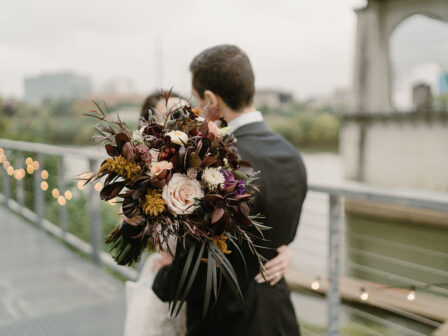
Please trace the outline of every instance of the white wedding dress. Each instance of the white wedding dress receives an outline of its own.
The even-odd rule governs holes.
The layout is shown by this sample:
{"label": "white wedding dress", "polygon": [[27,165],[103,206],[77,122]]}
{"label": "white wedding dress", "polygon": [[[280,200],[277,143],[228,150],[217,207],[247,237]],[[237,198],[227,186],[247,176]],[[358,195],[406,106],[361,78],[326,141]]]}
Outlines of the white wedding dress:
{"label": "white wedding dress", "polygon": [[152,290],[152,285],[154,278],[152,271],[152,267],[154,259],[158,253],[153,253],[146,261],[139,278],[136,282],[130,281],[126,281],[126,318],[125,323],[124,336],[166,336],[164,335],[182,336],[186,335],[186,304],[182,309],[177,317],[171,317],[168,307],[168,303],[162,302]]}

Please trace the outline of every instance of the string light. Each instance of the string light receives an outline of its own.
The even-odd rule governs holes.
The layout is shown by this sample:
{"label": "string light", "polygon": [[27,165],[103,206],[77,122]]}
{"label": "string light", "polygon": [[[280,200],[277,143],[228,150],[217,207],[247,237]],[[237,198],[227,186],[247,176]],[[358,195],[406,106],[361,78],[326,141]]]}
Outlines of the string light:
{"label": "string light", "polygon": [[64,196],[58,196],[57,200],[59,205],[61,206],[65,206],[66,202],[66,198],[65,200]]}
{"label": "string light", "polygon": [[13,167],[11,166],[10,165],[7,169],[7,173],[10,177],[11,176],[13,175],[15,171]]}
{"label": "string light", "polygon": [[316,277],[312,282],[311,284],[311,288],[314,290],[318,290],[320,287],[320,277]]}
{"label": "string light", "polygon": [[31,164],[27,166],[27,173],[31,175],[32,174],[34,173],[34,168]]}
{"label": "string light", "polygon": [[33,159],[31,157],[27,157],[25,161],[26,165],[31,165],[33,163]]}
{"label": "string light", "polygon": [[3,165],[6,169],[10,167],[11,166],[9,161],[5,161],[3,164]]}
{"label": "string light", "polygon": [[84,182],[82,181],[78,181],[77,186],[79,190],[81,190],[85,189]]}
{"label": "string light", "polygon": [[2,154],[0,154],[0,163],[4,163],[2,162],[6,161],[6,157]]}
{"label": "string light", "polygon": [[39,162],[38,161],[34,161],[33,160],[32,165],[34,169],[34,170],[38,170],[40,165],[39,166]]}
{"label": "string light", "polygon": [[41,189],[44,191],[48,190],[48,183],[45,181],[44,180],[41,184]]}
{"label": "string light", "polygon": [[97,182],[94,187],[96,191],[99,191],[97,192],[101,191],[102,187],[102,184],[99,182]]}
{"label": "string light", "polygon": [[369,295],[363,286],[361,289],[361,292],[360,297],[362,301],[366,301],[368,299]]}
{"label": "string light", "polygon": [[14,176],[18,181],[19,179],[19,181],[23,179],[25,175],[25,173],[24,169],[18,169],[20,170],[15,170],[14,172]]}
{"label": "string light", "polygon": [[58,189],[56,188],[55,187],[52,191],[52,195],[54,198],[58,198],[60,195],[60,193]]}
{"label": "string light", "polygon": [[65,191],[64,196],[66,200],[70,200],[72,199],[72,195],[71,191]]}
{"label": "string light", "polygon": [[4,154],[4,149],[2,148],[0,148],[0,154]]}
{"label": "string light", "polygon": [[48,179],[48,172],[46,170],[42,170],[41,174],[41,178],[45,180]]}
{"label": "string light", "polygon": [[416,297],[415,292],[415,288],[413,285],[410,290],[410,291],[407,296],[407,300],[412,301],[414,301]]}

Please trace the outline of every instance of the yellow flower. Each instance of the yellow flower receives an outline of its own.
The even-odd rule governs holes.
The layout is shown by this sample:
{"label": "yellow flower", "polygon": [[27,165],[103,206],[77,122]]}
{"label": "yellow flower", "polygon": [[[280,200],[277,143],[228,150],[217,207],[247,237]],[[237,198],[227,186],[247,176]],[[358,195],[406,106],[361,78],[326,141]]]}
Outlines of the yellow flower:
{"label": "yellow flower", "polygon": [[143,210],[146,215],[157,216],[165,210],[165,206],[166,202],[162,199],[162,195],[155,190],[152,190],[151,194],[148,194],[145,196],[146,200],[144,204],[143,205]]}
{"label": "yellow flower", "polygon": [[221,235],[215,238],[213,238],[213,243],[225,254],[230,254],[231,252],[228,248],[226,241],[228,238],[226,235],[222,234]]}
{"label": "yellow flower", "polygon": [[[215,238],[212,238],[213,244],[214,244],[225,254],[230,254],[231,252],[228,248],[226,241],[228,238],[226,235],[222,234],[221,235]],[[201,258],[202,261],[206,263],[208,263],[208,259],[206,258]],[[216,267],[219,267],[220,265],[219,261],[218,263],[217,261]]]}
{"label": "yellow flower", "polygon": [[100,168],[97,175],[98,176],[105,171],[109,172],[113,172],[132,182],[133,182],[139,177],[141,172],[141,168],[138,164],[131,162],[127,161],[125,158],[120,155],[113,158],[109,158]]}
{"label": "yellow flower", "polygon": [[197,108],[192,109],[192,111],[195,115],[199,117],[200,116],[202,112],[201,107],[197,107]]}

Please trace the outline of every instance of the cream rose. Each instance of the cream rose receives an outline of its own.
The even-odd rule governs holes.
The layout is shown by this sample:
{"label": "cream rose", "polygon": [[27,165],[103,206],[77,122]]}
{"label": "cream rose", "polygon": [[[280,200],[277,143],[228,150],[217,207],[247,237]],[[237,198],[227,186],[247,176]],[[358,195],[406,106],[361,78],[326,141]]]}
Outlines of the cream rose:
{"label": "cream rose", "polygon": [[182,146],[188,142],[188,135],[185,133],[181,131],[170,131],[172,132],[168,132],[167,134],[170,138],[173,143],[177,144]]}
{"label": "cream rose", "polygon": [[173,164],[170,162],[166,161],[162,161],[160,162],[154,163],[151,167],[151,174],[156,177],[165,170],[170,170],[173,168]]}
{"label": "cream rose", "polygon": [[190,178],[183,174],[175,173],[168,184],[164,186],[162,193],[162,197],[167,203],[168,208],[174,213],[181,215],[193,213],[196,208],[194,205],[195,198],[203,198],[204,194],[201,188],[199,181]]}

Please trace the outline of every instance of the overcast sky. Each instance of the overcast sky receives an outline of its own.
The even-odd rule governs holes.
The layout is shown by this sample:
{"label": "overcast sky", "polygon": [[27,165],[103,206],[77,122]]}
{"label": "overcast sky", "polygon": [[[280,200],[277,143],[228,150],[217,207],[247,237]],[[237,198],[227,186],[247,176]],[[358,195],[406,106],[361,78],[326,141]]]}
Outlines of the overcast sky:
{"label": "overcast sky", "polygon": [[[275,87],[290,90],[300,97],[330,92],[335,87],[351,85],[356,18],[353,8],[364,6],[365,0],[174,0],[168,1],[136,0],[123,1],[109,0],[16,0],[3,3],[0,13],[0,94],[22,96],[24,76],[47,72],[65,70],[74,71],[92,76],[96,88],[111,78],[124,77],[132,79],[140,92],[148,92],[162,85],[157,81],[155,44],[157,40],[162,40],[163,60],[163,87],[173,87],[183,93],[189,92],[190,76],[187,68],[192,58],[203,49],[221,43],[235,43],[247,52],[253,63],[258,88]],[[408,60],[414,55],[425,58],[429,54],[439,53],[439,57],[448,59],[448,46],[440,37],[433,28],[419,29],[423,20],[410,20],[409,26],[403,28],[402,47],[401,55]],[[419,48],[419,43],[426,43],[426,47]],[[401,52],[392,50],[395,56]],[[433,38],[432,44],[426,41]]]}
{"label": "overcast sky", "polygon": [[189,78],[188,65],[192,58],[204,48],[223,43],[237,44],[247,52],[251,59],[256,73],[256,83],[258,87],[278,87],[291,90],[300,97],[330,91],[333,87],[349,85],[351,78],[355,21],[354,8],[362,5],[364,0],[224,0],[173,0],[169,1],[135,0],[126,1],[106,0],[16,0],[3,3],[0,13],[0,95],[23,95],[23,76],[39,74],[44,71],[70,70],[90,75],[97,86],[110,78],[119,77],[130,77],[141,92],[146,92],[159,86],[155,78],[155,40],[163,40],[164,69],[163,85],[184,92],[189,90]]}

